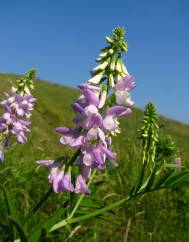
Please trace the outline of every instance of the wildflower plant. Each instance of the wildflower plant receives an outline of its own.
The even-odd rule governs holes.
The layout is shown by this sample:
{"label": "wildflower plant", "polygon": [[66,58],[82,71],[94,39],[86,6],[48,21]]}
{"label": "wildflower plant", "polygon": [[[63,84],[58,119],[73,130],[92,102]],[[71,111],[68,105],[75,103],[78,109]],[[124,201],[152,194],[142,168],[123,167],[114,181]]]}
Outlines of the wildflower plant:
{"label": "wildflower plant", "polygon": [[[130,93],[135,86],[134,78],[130,75],[125,66],[122,59],[122,55],[127,52],[128,47],[125,41],[125,29],[118,27],[112,31],[112,37],[106,37],[107,46],[103,48],[97,59],[98,65],[92,70],[90,79],[78,86],[81,91],[81,95],[77,99],[71,106],[75,113],[73,120],[74,128],[63,126],[57,127],[56,131],[60,136],[60,142],[62,146],[66,145],[75,151],[74,155],[67,161],[62,155],[58,159],[44,160],[37,161],[38,165],[49,170],[48,181],[50,184],[50,188],[32,210],[25,219],[20,222],[12,215],[12,207],[6,190],[3,186],[3,191],[6,201],[9,214],[9,229],[10,233],[7,237],[7,241],[26,241],[30,242],[45,241],[47,234],[66,226],[99,216],[123,204],[125,205],[135,197],[161,189],[185,186],[189,186],[189,173],[182,165],[182,161],[179,155],[179,151],[174,142],[170,136],[165,136],[161,131],[158,121],[158,117],[155,105],[151,102],[146,105],[144,112],[144,116],[142,126],[139,131],[141,143],[142,154],[140,171],[133,186],[128,188],[128,193],[110,204],[98,204],[91,200],[92,204],[85,202],[85,212],[81,208],[81,203],[84,202],[87,194],[90,200],[90,186],[97,171],[100,172],[111,167],[115,168],[119,165],[116,159],[116,154],[113,149],[112,138],[117,135],[121,135],[121,130],[119,122],[120,117],[126,117],[133,112],[131,108],[134,103]],[[18,83],[17,87],[13,89],[10,95],[6,94],[5,100],[1,102],[5,113],[0,118],[0,161],[3,161],[4,157],[3,149],[11,140],[12,135],[16,137],[17,142],[22,143],[26,141],[25,133],[29,132],[27,127],[30,123],[26,119],[30,118],[35,100],[29,91],[33,88],[33,80],[35,72],[31,71],[23,78]],[[27,232],[25,226],[46,201],[53,192],[56,193],[69,192],[70,196],[59,209],[52,214],[43,224],[38,224],[32,230]],[[19,239],[16,239],[15,232],[16,228]]]}
{"label": "wildflower plant", "polygon": [[16,87],[12,87],[11,93],[5,93],[5,98],[0,104],[3,109],[3,113],[0,117],[0,162],[3,162],[4,158],[4,148],[12,146],[11,145],[15,136],[17,142],[21,144],[26,142],[27,140],[26,134],[31,132],[27,127],[32,123],[27,120],[31,117],[31,111],[33,110],[34,104],[36,100],[30,92],[33,87],[33,80],[35,77],[35,70],[31,69],[24,77],[17,81]]}
{"label": "wildflower plant", "polygon": [[[127,45],[124,39],[125,32],[123,28],[115,28],[113,31],[113,38],[106,37],[106,39],[108,46],[102,49],[101,53],[97,59],[98,64],[91,72],[91,78],[85,83],[78,85],[82,92],[82,93],[75,102],[71,105],[76,114],[73,120],[76,128],[60,127],[56,128],[56,131],[61,134],[60,143],[63,145],[67,145],[76,150],[77,156],[73,163],[64,164],[62,165],[55,160],[41,160],[36,162],[40,165],[48,167],[50,171],[49,177],[48,178],[50,183],[52,183],[53,191],[56,192],[66,191],[78,193],[91,193],[85,182],[91,178],[91,171],[94,169],[102,170],[109,166],[116,167],[116,153],[112,151],[112,136],[114,136],[121,132],[119,126],[119,117],[126,116],[132,112],[131,107],[134,103],[131,99],[130,92],[135,86],[134,78],[129,74],[121,58],[122,53],[127,52]],[[78,174],[76,179],[71,178],[71,170],[73,165],[78,167]],[[76,180],[74,185],[71,180]]]}

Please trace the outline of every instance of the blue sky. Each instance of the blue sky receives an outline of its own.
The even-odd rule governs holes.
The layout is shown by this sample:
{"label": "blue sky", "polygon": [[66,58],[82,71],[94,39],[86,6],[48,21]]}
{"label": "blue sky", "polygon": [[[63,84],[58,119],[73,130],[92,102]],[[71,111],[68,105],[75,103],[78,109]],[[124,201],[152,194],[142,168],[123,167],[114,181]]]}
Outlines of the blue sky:
{"label": "blue sky", "polygon": [[0,39],[0,72],[4,72],[17,73],[21,74],[26,72],[28,68],[35,67],[38,72],[38,77],[63,84],[74,86],[89,79],[89,70],[94,67],[96,58],[100,49],[105,45],[104,36],[110,34],[113,27],[120,25],[125,27],[127,32],[127,41],[130,49],[124,59],[128,70],[135,78],[137,83],[137,87],[133,93],[133,98],[137,107],[143,107],[150,100],[155,101],[161,114],[184,122],[189,124],[189,113],[188,109],[189,99],[189,8],[189,1],[185,0],[115,0],[97,0],[93,1],[87,0],[74,1],[58,0],[8,0],[4,1],[0,1],[0,28],[1,32]]}

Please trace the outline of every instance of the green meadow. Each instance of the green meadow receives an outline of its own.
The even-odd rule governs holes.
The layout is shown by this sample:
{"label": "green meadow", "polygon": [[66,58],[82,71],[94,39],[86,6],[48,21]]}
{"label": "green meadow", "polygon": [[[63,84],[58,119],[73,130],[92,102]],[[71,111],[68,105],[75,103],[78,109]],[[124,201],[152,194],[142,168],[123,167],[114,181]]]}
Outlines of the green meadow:
{"label": "green meadow", "polygon": [[[28,215],[31,210],[49,188],[50,186],[47,179],[48,171],[44,168],[40,168],[36,165],[36,161],[42,159],[53,159],[64,155],[66,159],[72,156],[73,150],[63,146],[59,142],[60,136],[55,132],[55,128],[59,126],[72,126],[72,119],[74,115],[70,105],[77,97],[80,93],[76,89],[40,80],[36,80],[33,95],[38,99],[32,117],[31,133],[28,136],[28,140],[25,144],[19,145],[15,143],[11,148],[6,150],[5,161],[0,167],[0,183],[4,185],[9,193],[12,202],[15,208],[17,219],[22,221],[24,217]],[[139,197],[132,201],[93,219],[87,220],[78,224],[76,223],[51,233],[44,241],[97,242],[183,242],[189,241],[189,190],[186,188],[175,188],[168,190],[164,190]],[[134,108],[131,115],[121,120],[122,134],[114,137],[113,148],[117,154],[118,167],[114,169],[110,168],[105,171],[98,172],[91,187],[91,195],[86,195],[78,213],[86,213],[86,203],[92,212],[95,208],[94,205],[101,207],[119,199],[127,195],[137,178],[137,175],[141,167],[141,149],[142,145],[137,130],[140,129],[143,116],[142,110]],[[189,167],[189,126],[165,117],[159,116],[159,123],[161,127],[161,132],[171,135],[173,139],[179,148],[179,154],[182,159],[184,166]],[[35,226],[42,223],[56,210],[62,206],[65,206],[65,201],[70,198],[67,192],[59,194],[53,194],[29,221],[25,227],[28,234],[31,233]],[[0,190],[0,241],[6,241],[7,210],[3,194]],[[20,76],[9,74],[0,73],[0,99],[3,100],[3,92],[9,90]],[[61,217],[64,218],[69,208],[65,208],[65,214]]]}

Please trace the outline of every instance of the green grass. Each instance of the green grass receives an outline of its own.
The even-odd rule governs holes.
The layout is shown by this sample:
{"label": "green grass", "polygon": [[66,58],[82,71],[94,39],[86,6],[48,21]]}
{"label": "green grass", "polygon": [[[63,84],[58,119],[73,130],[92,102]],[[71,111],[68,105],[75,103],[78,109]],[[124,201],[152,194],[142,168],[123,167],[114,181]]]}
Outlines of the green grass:
{"label": "green grass", "polygon": [[[73,151],[60,145],[59,140],[59,135],[55,132],[55,128],[59,126],[72,126],[72,119],[74,114],[69,104],[74,101],[79,94],[78,90],[72,88],[50,83],[45,81],[37,80],[33,94],[37,99],[37,103],[32,118],[31,134],[28,137],[28,142],[22,145],[16,144],[6,152],[6,161],[0,167],[0,182],[5,185],[17,210],[18,218],[22,219],[31,209],[49,187],[47,179],[47,171],[42,168],[38,168],[35,161],[41,159],[50,159],[63,155],[70,157]],[[189,241],[189,231],[187,231],[189,224],[189,191],[182,189],[171,190],[158,192],[141,197],[130,203],[105,214],[109,218],[120,225],[113,224],[98,218],[83,222],[79,228],[77,223],[69,227],[63,228],[58,232],[52,233],[47,241],[63,241],[71,235],[67,241],[84,241],[88,242],[92,241],[107,242],[127,241],[144,242],[149,241],[162,242]],[[92,198],[104,204],[114,201],[126,195],[137,178],[138,172],[141,166],[141,145],[137,131],[141,126],[143,115],[142,111],[138,109],[134,109],[132,114],[128,117],[121,120],[122,134],[115,137],[113,144],[113,149],[117,152],[119,167],[115,169],[110,168],[97,174],[94,181],[100,185],[96,186],[92,185]],[[172,135],[175,142],[180,148],[180,154],[183,160],[185,166],[189,166],[189,149],[188,145],[189,137],[189,126],[164,117],[160,117],[160,123],[165,125],[163,131],[168,134]],[[49,215],[63,204],[68,195],[65,193],[61,194],[53,194],[31,221],[26,229],[30,232],[37,223],[45,221]],[[0,74],[0,98],[3,99],[3,91],[8,90],[18,77],[17,75],[4,74]],[[0,225],[6,224],[6,206],[1,192],[0,195],[0,212],[1,216]],[[4,238],[2,230],[0,230],[0,241]],[[74,228],[77,228],[74,233],[70,233]]]}

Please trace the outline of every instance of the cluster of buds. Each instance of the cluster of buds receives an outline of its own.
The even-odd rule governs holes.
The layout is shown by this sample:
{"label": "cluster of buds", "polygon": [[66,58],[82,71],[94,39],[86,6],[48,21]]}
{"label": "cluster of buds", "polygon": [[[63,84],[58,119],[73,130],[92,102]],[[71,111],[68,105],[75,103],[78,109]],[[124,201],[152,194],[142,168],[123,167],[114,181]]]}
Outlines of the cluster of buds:
{"label": "cluster of buds", "polygon": [[[85,182],[90,179],[92,169],[95,168],[100,170],[105,169],[107,165],[113,166],[117,166],[116,160],[116,154],[111,150],[112,136],[120,132],[118,118],[130,114],[131,112],[130,106],[133,105],[129,92],[135,85],[133,77],[129,75],[121,59],[121,52],[126,52],[127,48],[124,38],[125,33],[122,28],[117,28],[113,30],[113,38],[105,37],[110,46],[103,49],[97,61],[101,63],[91,71],[92,77],[86,83],[79,85],[82,93],[75,102],[71,105],[76,113],[76,115],[73,120],[76,128],[59,127],[55,130],[61,134],[60,143],[79,150],[79,152],[75,164],[78,168],[78,174],[76,179],[72,179],[69,167],[74,164],[65,164],[61,167],[55,160],[45,160],[37,161],[38,165],[47,166],[50,170],[49,181],[52,185],[55,192],[65,191],[65,190],[77,193],[89,193],[89,190]],[[75,180],[75,185],[73,185],[72,180]]]}
{"label": "cluster of buds", "polygon": [[144,116],[143,125],[141,129],[140,129],[142,141],[143,141],[143,163],[154,162],[155,160],[157,144],[159,136],[158,131],[159,127],[157,123],[157,114],[155,106],[153,103],[149,102],[146,106],[144,112]]}
{"label": "cluster of buds", "polygon": [[4,113],[0,117],[0,133],[1,137],[0,142],[0,162],[4,161],[4,155],[3,151],[4,147],[11,146],[11,139],[14,135],[18,143],[23,143],[27,141],[27,138],[25,134],[29,133],[30,131],[27,127],[32,123],[26,120],[30,118],[33,107],[36,100],[31,94],[29,88],[33,88],[33,79],[36,71],[32,70],[27,73],[25,77],[18,81],[18,85],[16,88],[12,88],[11,94],[5,93],[5,98],[0,104],[3,108]]}

